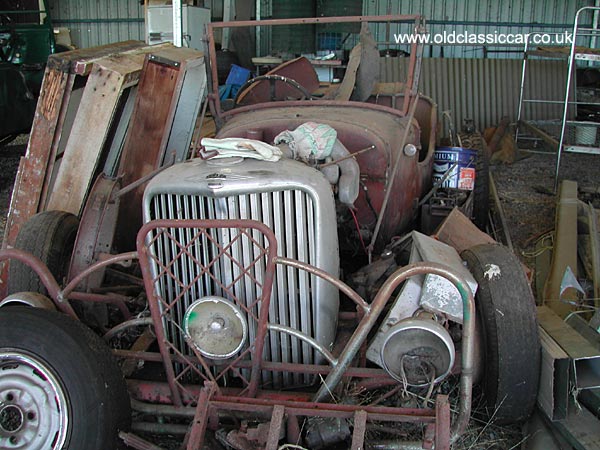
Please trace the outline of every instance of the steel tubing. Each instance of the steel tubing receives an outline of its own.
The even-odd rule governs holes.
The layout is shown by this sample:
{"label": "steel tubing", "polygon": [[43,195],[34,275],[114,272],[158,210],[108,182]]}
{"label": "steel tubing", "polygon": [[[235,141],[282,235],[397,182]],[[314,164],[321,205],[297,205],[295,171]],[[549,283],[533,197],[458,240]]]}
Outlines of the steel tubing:
{"label": "steel tubing", "polygon": [[387,279],[370,306],[370,312],[363,318],[338,359],[338,363],[329,374],[313,398],[314,402],[323,402],[328,398],[339,383],[363,344],[395,289],[404,281],[413,276],[431,273],[444,277],[454,284],[461,296],[463,308],[462,364],[461,369],[459,414],[452,427],[451,440],[454,441],[464,430],[470,418],[472,394],[474,355],[475,309],[473,294],[465,281],[450,269],[440,264],[423,262],[409,265],[398,270]]}

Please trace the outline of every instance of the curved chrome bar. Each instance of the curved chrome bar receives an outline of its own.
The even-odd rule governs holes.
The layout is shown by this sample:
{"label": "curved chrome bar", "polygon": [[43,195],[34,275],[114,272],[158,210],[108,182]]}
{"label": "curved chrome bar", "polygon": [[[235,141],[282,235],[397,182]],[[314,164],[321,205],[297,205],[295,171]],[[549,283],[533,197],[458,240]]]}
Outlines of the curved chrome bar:
{"label": "curved chrome bar", "polygon": [[324,347],[315,340],[309,336],[295,329],[286,326],[275,324],[270,323],[266,325],[269,330],[276,331],[288,334],[297,338],[305,342],[310,345],[322,354],[327,360],[331,364],[335,367],[337,365],[338,361],[331,352]]}
{"label": "curved chrome bar", "polygon": [[285,265],[303,270],[304,270],[327,281],[336,287],[345,294],[360,307],[365,314],[369,312],[371,307],[363,298],[345,283],[322,270],[309,264],[295,260],[281,257],[275,257],[275,263]]}

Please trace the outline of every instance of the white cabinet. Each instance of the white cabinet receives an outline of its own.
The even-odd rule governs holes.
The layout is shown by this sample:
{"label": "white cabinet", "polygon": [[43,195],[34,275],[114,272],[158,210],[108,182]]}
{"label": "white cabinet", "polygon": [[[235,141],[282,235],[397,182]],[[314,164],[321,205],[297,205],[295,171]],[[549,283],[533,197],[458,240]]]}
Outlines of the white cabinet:
{"label": "white cabinet", "polygon": [[[183,40],[185,46],[203,51],[203,38],[205,31],[205,25],[211,21],[211,13],[210,9],[195,6],[183,5],[181,9]],[[171,6],[155,5],[151,5],[147,7],[146,28],[146,42],[149,44],[155,44],[173,41],[173,15]]]}

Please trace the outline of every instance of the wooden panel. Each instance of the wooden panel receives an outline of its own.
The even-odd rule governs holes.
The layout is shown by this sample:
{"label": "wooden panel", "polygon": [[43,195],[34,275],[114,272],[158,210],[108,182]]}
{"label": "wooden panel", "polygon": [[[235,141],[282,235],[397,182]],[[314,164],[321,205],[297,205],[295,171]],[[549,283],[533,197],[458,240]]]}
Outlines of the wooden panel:
{"label": "wooden panel", "polygon": [[569,399],[569,374],[570,360],[567,354],[563,350],[542,327],[539,327],[539,333],[541,345],[541,361],[540,378],[537,401],[538,405],[548,418],[552,420],[566,419]]}
{"label": "wooden panel", "polygon": [[[192,72],[203,66],[203,54],[195,50],[170,47],[156,50],[148,59],[138,86],[138,93],[119,168],[119,174],[122,178],[124,187],[136,182],[160,167],[173,163],[176,151],[187,154],[180,148],[167,148],[167,144],[175,146],[175,140],[169,141],[172,132],[178,133],[174,120],[178,117],[180,127],[185,120],[189,122],[189,138],[198,112],[200,101],[204,94],[205,81],[201,82],[195,94],[193,89],[185,88],[187,76]],[[141,183],[122,197],[116,242],[118,250],[126,250],[133,247],[135,235],[142,223],[142,200],[145,183]],[[180,101],[182,94],[197,96],[198,104],[193,107],[186,101]],[[182,145],[183,139],[177,145],[189,146],[189,139]],[[198,79],[191,75],[190,80]]]}
{"label": "wooden panel", "polygon": [[[178,80],[179,68],[150,62],[146,59],[142,76],[138,86],[138,93],[119,168],[119,174],[122,178],[122,186],[126,187],[159,167],[163,157],[163,139],[170,126],[169,119],[172,113],[172,103]],[[134,245],[134,236],[141,225],[141,208],[144,185],[142,185],[122,197],[120,209],[118,231],[119,250]]]}
{"label": "wooden panel", "polygon": [[124,82],[124,76],[99,66],[95,66],[85,87],[81,103],[67,145],[54,187],[50,196],[47,209],[67,211],[79,215],[111,123],[111,119],[119,99]]}
{"label": "wooden panel", "polygon": [[137,48],[124,53],[107,56],[96,61],[89,76],[65,150],[62,162],[48,201],[47,209],[63,210],[78,215],[82,210],[107,138],[112,126],[112,120],[123,90],[136,84],[139,79],[146,55],[151,52],[170,47],[169,43],[160,46]]}
{"label": "wooden panel", "polygon": [[599,358],[598,351],[575,330],[561,319],[557,314],[547,307],[540,305],[537,309],[537,316],[540,325],[572,359],[576,359]]}
{"label": "wooden panel", "polygon": [[47,68],[45,74],[41,92],[37,106],[26,155],[21,164],[17,175],[9,210],[4,238],[3,247],[14,245],[21,225],[30,217],[37,212],[40,196],[48,162],[49,152],[53,142],[54,133],[60,114],[67,85],[68,74]]}
{"label": "wooden panel", "polygon": [[560,316],[564,318],[574,309],[569,302],[577,300],[577,296],[573,289],[569,289],[561,296],[561,282],[568,266],[577,277],[577,217],[578,211],[577,182],[565,180],[561,183],[556,212],[556,229],[551,267],[550,272],[544,288],[544,302]]}

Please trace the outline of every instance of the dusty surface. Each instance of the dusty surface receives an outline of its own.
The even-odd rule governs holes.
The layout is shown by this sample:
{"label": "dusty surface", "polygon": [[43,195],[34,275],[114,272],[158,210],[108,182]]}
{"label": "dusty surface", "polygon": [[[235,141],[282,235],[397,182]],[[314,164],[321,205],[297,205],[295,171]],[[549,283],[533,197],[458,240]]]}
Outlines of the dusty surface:
{"label": "dusty surface", "polygon": [[[497,187],[500,199],[507,219],[511,236],[517,252],[526,263],[532,262],[528,256],[534,248],[537,238],[542,234],[554,228],[556,199],[554,192],[556,154],[529,153],[523,150],[517,161],[511,165],[496,165],[491,168]],[[600,155],[594,155],[563,153],[560,169],[560,180],[576,180],[579,188],[596,188],[600,186]],[[582,197],[587,201],[592,201],[596,208],[600,208],[600,196]]]}

